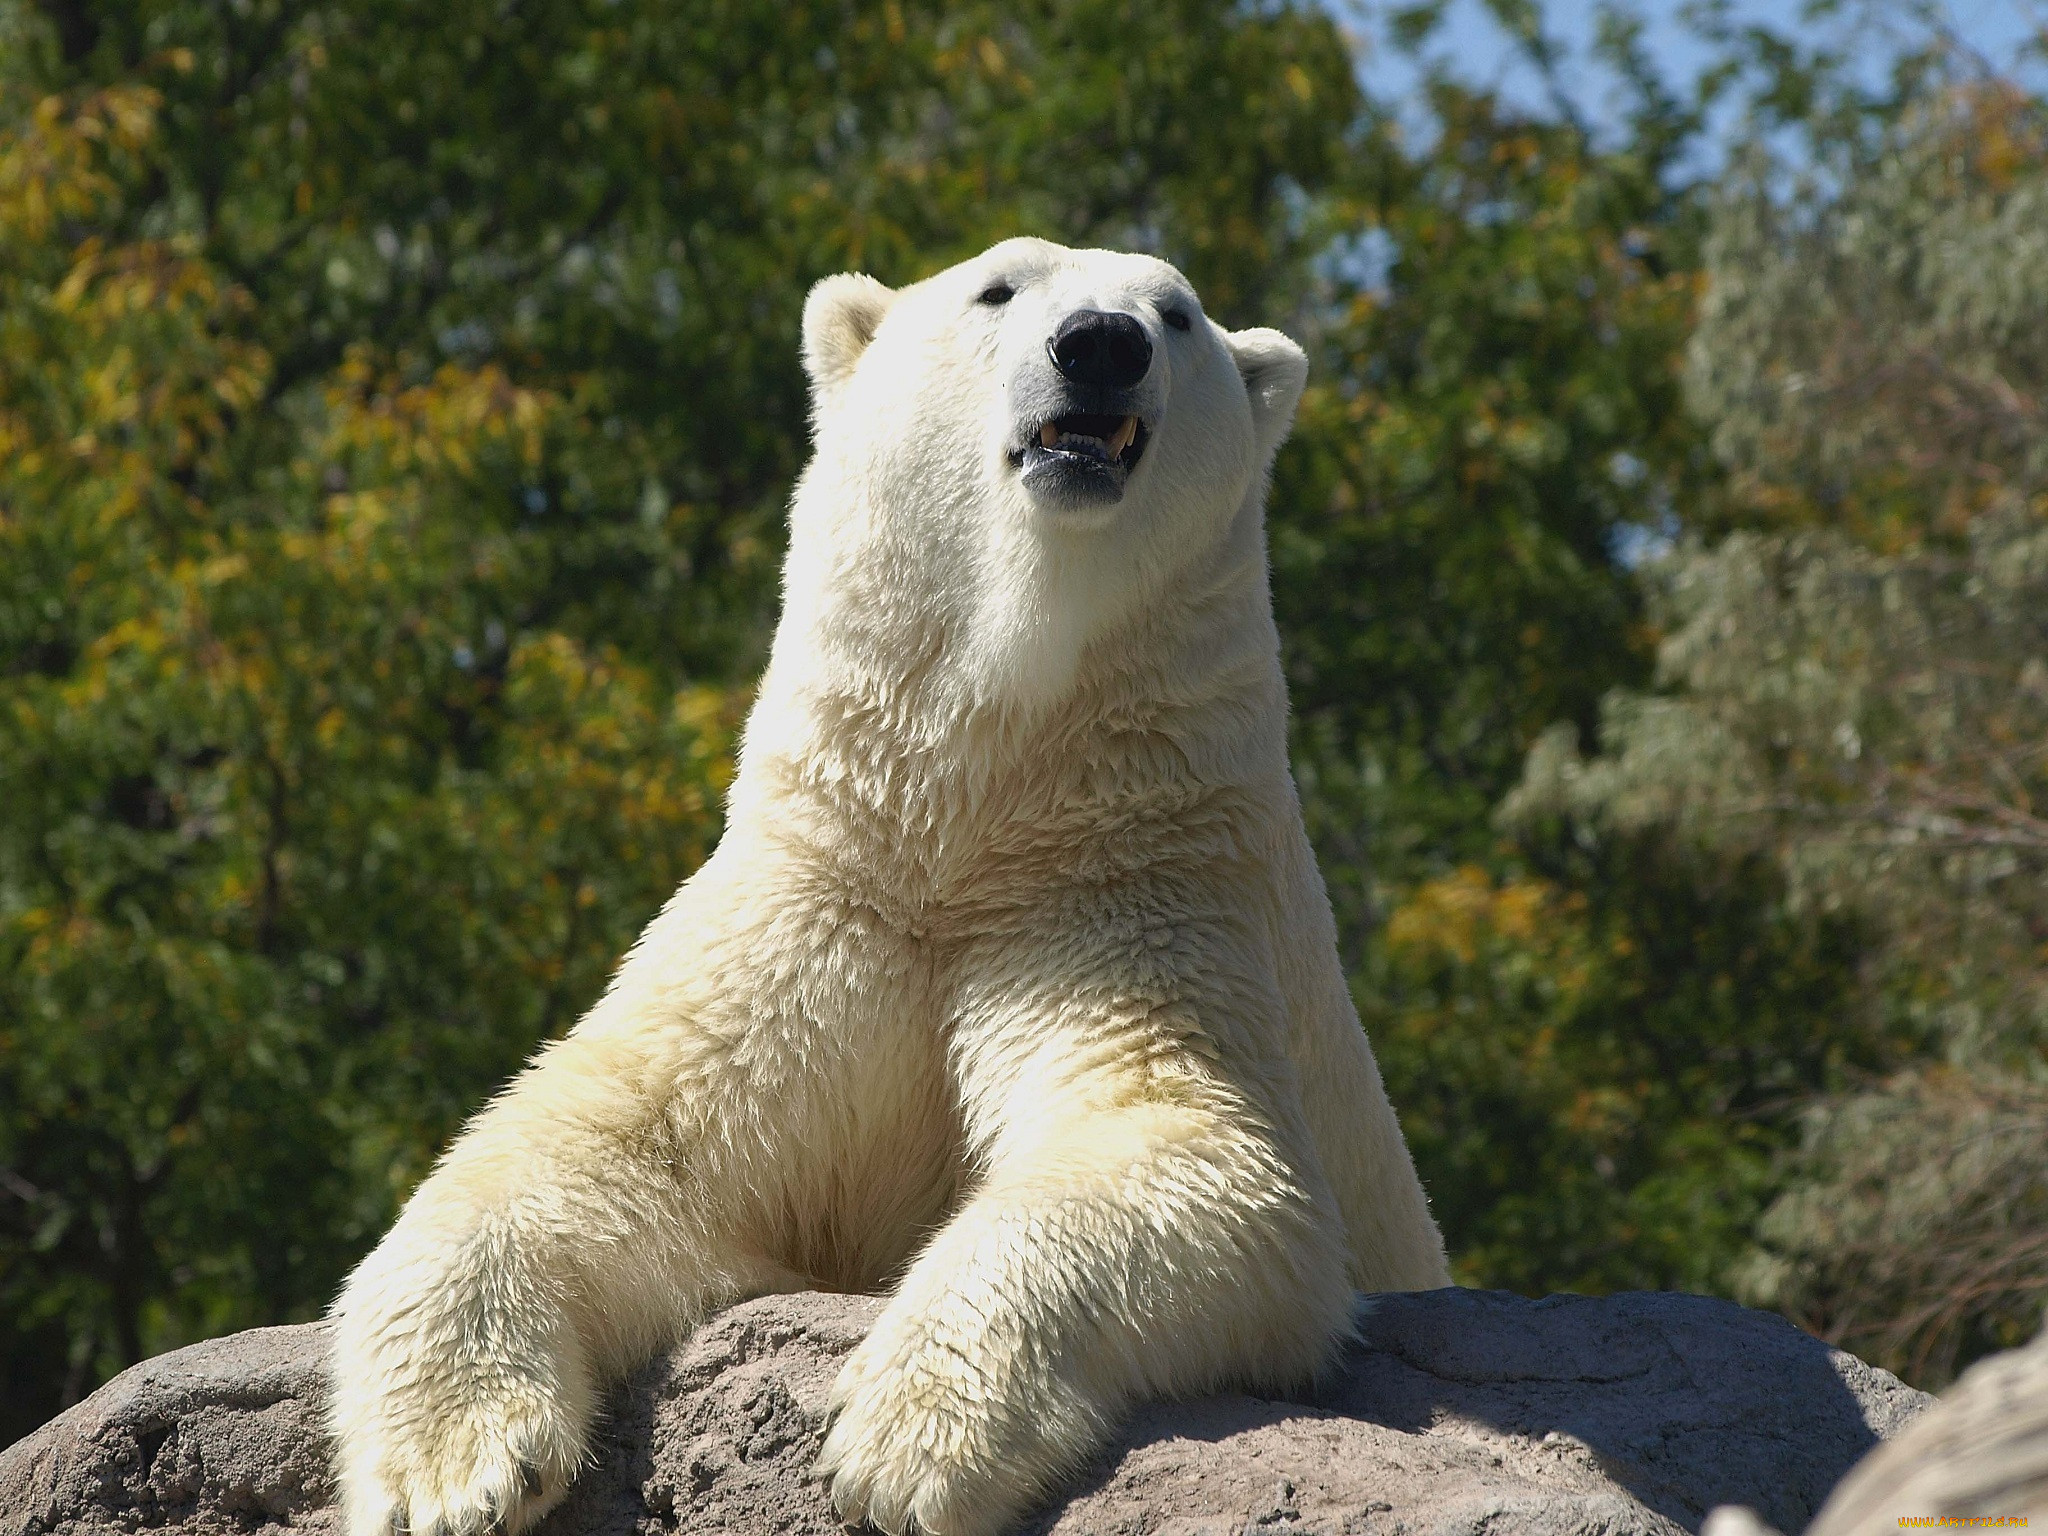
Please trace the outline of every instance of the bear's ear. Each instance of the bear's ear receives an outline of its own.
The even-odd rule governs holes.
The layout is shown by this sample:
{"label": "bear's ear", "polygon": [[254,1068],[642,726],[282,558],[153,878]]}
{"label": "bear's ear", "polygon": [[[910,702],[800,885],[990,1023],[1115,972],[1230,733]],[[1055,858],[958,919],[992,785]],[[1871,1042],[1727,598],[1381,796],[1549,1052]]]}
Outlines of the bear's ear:
{"label": "bear's ear", "polygon": [[815,394],[824,396],[849,376],[870,342],[895,297],[895,292],[871,277],[857,274],[841,274],[823,278],[812,287],[805,303],[802,320],[802,357]]}
{"label": "bear's ear", "polygon": [[1228,333],[1225,338],[1246,386],[1251,402],[1256,440],[1261,458],[1269,462],[1287,435],[1307,379],[1308,363],[1305,353],[1293,340],[1274,329],[1257,328]]}

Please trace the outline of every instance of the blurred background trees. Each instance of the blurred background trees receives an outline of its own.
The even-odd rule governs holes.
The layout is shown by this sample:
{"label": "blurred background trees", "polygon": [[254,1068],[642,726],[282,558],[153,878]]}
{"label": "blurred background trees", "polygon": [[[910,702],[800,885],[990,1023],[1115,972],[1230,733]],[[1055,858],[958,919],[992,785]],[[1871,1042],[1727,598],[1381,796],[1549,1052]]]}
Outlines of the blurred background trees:
{"label": "blurred background trees", "polygon": [[[1757,1299],[1930,1382],[2034,1323],[2043,1279],[2040,884],[2044,703],[2040,278],[2047,146],[2039,103],[1934,39],[1878,84],[1769,33],[1729,31],[1699,93],[1662,82],[1622,13],[1600,35],[1619,104],[1591,124],[1562,86],[1534,108],[1425,69],[1414,100],[1372,100],[1332,13],[1287,5],[836,5],[533,0],[517,6],[0,0],[0,1381],[0,1439],[24,1431],[132,1359],[214,1331],[317,1314],[457,1124],[542,1038],[569,1027],[639,926],[715,841],[732,737],[772,625],[782,499],[805,450],[796,322],[808,282],[848,266],[907,281],[1017,231],[1159,250],[1185,267],[1226,324],[1283,323],[1311,345],[1317,373],[1275,485],[1271,545],[1304,792],[1362,1007],[1464,1280],[1526,1289],[1691,1286]],[[1541,71],[1553,56],[1535,10],[1499,5]],[[1426,41],[1435,11],[1393,14],[1397,40]]]}
{"label": "blurred background trees", "polygon": [[1508,809],[1510,820],[1549,810],[1618,833],[1659,830],[1699,848],[1770,859],[1785,874],[1795,906],[1818,915],[1853,914],[1868,937],[1845,1008],[1888,1050],[1889,1076],[1845,1083],[1803,1107],[1799,1149],[1732,1280],[1736,1290],[1913,1374],[1943,1380],[1966,1358],[2032,1334],[2048,1291],[2048,802],[2048,395],[2048,113],[2007,82],[1968,77],[1935,60],[1898,112],[1822,135],[1798,163],[1753,145],[1719,187],[1706,257],[1707,297],[1688,351],[1689,391],[1750,526],[1714,543],[1693,539],[1655,572],[1652,603],[1660,616],[1659,691],[1610,695],[1593,760],[1570,729],[1544,736]]}

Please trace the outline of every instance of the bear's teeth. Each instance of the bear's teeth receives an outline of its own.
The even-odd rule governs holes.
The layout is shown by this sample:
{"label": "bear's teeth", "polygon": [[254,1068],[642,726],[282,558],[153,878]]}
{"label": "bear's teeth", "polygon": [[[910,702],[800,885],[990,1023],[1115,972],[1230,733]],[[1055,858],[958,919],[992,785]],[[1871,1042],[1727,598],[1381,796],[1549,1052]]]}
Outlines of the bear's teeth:
{"label": "bear's teeth", "polygon": [[1110,459],[1118,459],[1135,438],[1138,423],[1136,416],[1128,416],[1107,446]]}
{"label": "bear's teeth", "polygon": [[1041,426],[1040,438],[1042,446],[1049,449],[1056,447],[1060,436],[1057,427],[1049,421]]}

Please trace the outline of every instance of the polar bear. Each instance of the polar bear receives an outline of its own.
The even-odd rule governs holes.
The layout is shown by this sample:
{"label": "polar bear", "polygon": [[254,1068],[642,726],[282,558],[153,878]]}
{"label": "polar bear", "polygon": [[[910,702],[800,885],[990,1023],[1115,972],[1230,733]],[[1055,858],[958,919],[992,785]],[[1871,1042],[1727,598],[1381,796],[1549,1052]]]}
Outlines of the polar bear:
{"label": "polar bear", "polygon": [[605,1385],[715,1309],[750,1295],[808,1287],[893,1293],[837,1380],[819,1466],[847,1519],[947,1536],[1001,1532],[1091,1452],[1135,1400],[1237,1385],[1280,1389],[1313,1376],[1346,1331],[1354,1292],[1447,1285],[1444,1250],[1347,990],[1285,752],[1286,703],[1263,550],[1265,481],[1306,379],[1305,355],[1275,330],[1223,331],[1165,261],[1018,239],[898,292],[851,274],[818,283],[802,316],[816,451],[793,497],[783,616],[747,727],[722,843],[641,935],[599,1002],[468,1125],[336,1302],[334,1417],[347,1536],[470,1536],[531,1526],[578,1471]]}

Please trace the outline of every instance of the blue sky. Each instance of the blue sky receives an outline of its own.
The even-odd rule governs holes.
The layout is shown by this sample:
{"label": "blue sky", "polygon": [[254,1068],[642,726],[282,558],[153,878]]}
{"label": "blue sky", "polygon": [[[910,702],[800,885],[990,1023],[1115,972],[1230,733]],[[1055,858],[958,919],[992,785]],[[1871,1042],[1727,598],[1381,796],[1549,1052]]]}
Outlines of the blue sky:
{"label": "blue sky", "polygon": [[[2031,83],[2048,91],[2048,68],[2024,55],[2025,45],[2048,25],[2048,0],[1929,0],[1952,34],[1999,68],[2019,71]],[[1482,0],[1450,0],[1445,25],[1426,52],[1451,63],[1465,78],[1494,86],[1513,99],[1540,100],[1537,78],[1488,14]],[[1870,9],[1850,2],[1827,20],[1804,20],[1802,0],[1728,0],[1732,17],[1787,27],[1810,40],[1849,47],[1878,72],[1903,42],[1901,33],[1872,22]],[[1543,7],[1550,27],[1567,48],[1566,79],[1574,99],[1598,121],[1610,88],[1588,56],[1599,9],[1593,0],[1552,0]],[[1685,0],[1634,0],[1632,8],[1645,18],[1647,47],[1673,79],[1693,82],[1711,58],[1711,51],[1682,21]],[[1381,6],[1328,1],[1361,43],[1364,79],[1382,99],[1399,99],[1417,78],[1414,65],[1386,44],[1373,20]]]}

